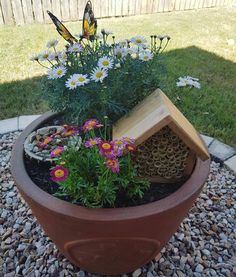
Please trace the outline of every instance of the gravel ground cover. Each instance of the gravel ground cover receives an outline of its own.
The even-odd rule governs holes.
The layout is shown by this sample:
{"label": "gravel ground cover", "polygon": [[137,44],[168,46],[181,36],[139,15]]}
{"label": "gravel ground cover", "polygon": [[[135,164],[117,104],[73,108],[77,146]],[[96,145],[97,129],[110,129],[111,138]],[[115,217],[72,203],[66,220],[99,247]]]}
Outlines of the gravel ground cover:
{"label": "gravel ground cover", "polygon": [[[166,276],[176,277],[227,276],[236,276],[236,185],[236,176],[218,163],[213,162],[211,164],[211,172],[202,193],[173,237],[155,260],[131,273],[123,276],[141,277]],[[75,277],[98,276],[83,271],[69,263],[58,251],[53,242],[46,236],[15,187],[10,171],[9,161],[13,144],[20,132],[11,133],[0,136],[0,238],[0,276],[9,277],[19,276],[36,277],[50,276],[55,277],[71,276]]]}

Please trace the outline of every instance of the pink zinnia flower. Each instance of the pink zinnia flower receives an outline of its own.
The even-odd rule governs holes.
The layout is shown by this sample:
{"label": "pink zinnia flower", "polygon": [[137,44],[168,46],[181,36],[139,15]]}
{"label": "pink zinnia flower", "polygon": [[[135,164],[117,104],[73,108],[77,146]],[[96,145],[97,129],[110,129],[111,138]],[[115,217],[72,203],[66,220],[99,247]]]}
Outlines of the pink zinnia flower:
{"label": "pink zinnia flower", "polygon": [[68,169],[60,165],[57,165],[57,166],[53,168],[51,172],[50,171],[51,180],[55,182],[60,182],[65,181],[69,174],[69,173]]}
{"label": "pink zinnia flower", "polygon": [[78,128],[76,127],[78,126],[63,125],[64,129],[62,133],[62,136],[65,137],[77,135],[79,132]]}
{"label": "pink zinnia flower", "polygon": [[92,138],[85,142],[85,144],[84,144],[86,148],[91,148],[95,145],[97,145],[101,142],[101,138],[99,138],[95,137],[97,138]]}
{"label": "pink zinnia flower", "polygon": [[47,137],[43,140],[42,144],[46,146],[47,145],[54,139],[51,137]]}
{"label": "pink zinnia flower", "polygon": [[102,123],[101,125],[97,119],[89,119],[91,120],[87,120],[82,127],[82,130],[86,132],[96,128],[99,128],[103,126]]}
{"label": "pink zinnia flower", "polygon": [[112,170],[113,173],[118,173],[120,171],[119,162],[117,159],[107,159],[106,164],[107,167]]}
{"label": "pink zinnia flower", "polygon": [[51,151],[50,155],[53,159],[54,158],[58,156],[65,150],[64,147],[59,146],[57,147]]}

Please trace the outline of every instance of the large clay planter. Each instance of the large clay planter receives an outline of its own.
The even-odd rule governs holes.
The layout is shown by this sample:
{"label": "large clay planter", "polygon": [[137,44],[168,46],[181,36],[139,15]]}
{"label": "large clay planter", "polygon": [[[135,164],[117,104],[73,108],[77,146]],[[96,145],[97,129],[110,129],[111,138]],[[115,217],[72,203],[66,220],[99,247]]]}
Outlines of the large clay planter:
{"label": "large clay planter", "polygon": [[95,273],[109,275],[126,273],[132,271],[148,262],[156,256],[165,245],[176,230],[188,212],[196,198],[199,194],[207,177],[209,170],[210,160],[203,162],[198,159],[191,177],[183,184],[181,188],[169,196],[163,199],[152,203],[134,207],[125,208],[103,209],[90,209],[75,205],[69,203],[56,198],[42,190],[32,182],[25,169],[23,155],[23,145],[25,138],[45,121],[54,115],[51,113],[46,113],[31,124],[24,130],[16,142],[11,159],[13,177],[19,190],[48,236],[53,240],[61,252],[74,264],[85,270]]}

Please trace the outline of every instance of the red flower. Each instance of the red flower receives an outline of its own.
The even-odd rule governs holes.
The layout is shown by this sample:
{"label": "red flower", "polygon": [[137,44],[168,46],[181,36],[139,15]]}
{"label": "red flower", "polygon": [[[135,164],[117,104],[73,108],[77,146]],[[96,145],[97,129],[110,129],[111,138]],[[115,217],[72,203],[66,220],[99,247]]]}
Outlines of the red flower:
{"label": "red flower", "polygon": [[119,162],[118,160],[113,158],[114,159],[107,159],[106,164],[107,167],[112,170],[113,173],[118,173],[120,171]]}

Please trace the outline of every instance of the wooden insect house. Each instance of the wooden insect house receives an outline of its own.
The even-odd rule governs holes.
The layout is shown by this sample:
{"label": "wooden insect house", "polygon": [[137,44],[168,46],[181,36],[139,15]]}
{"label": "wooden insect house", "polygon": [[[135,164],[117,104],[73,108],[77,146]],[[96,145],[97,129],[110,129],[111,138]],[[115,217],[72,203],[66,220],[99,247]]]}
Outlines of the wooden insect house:
{"label": "wooden insect house", "polygon": [[171,183],[186,180],[191,174],[198,156],[201,160],[206,160],[210,157],[206,147],[198,133],[192,125],[161,90],[158,89],[139,104],[126,116],[118,121],[113,128],[113,139],[118,139],[124,137],[130,137],[135,139],[137,148],[133,157],[136,168],[140,177],[144,177],[148,179],[152,182]]}

